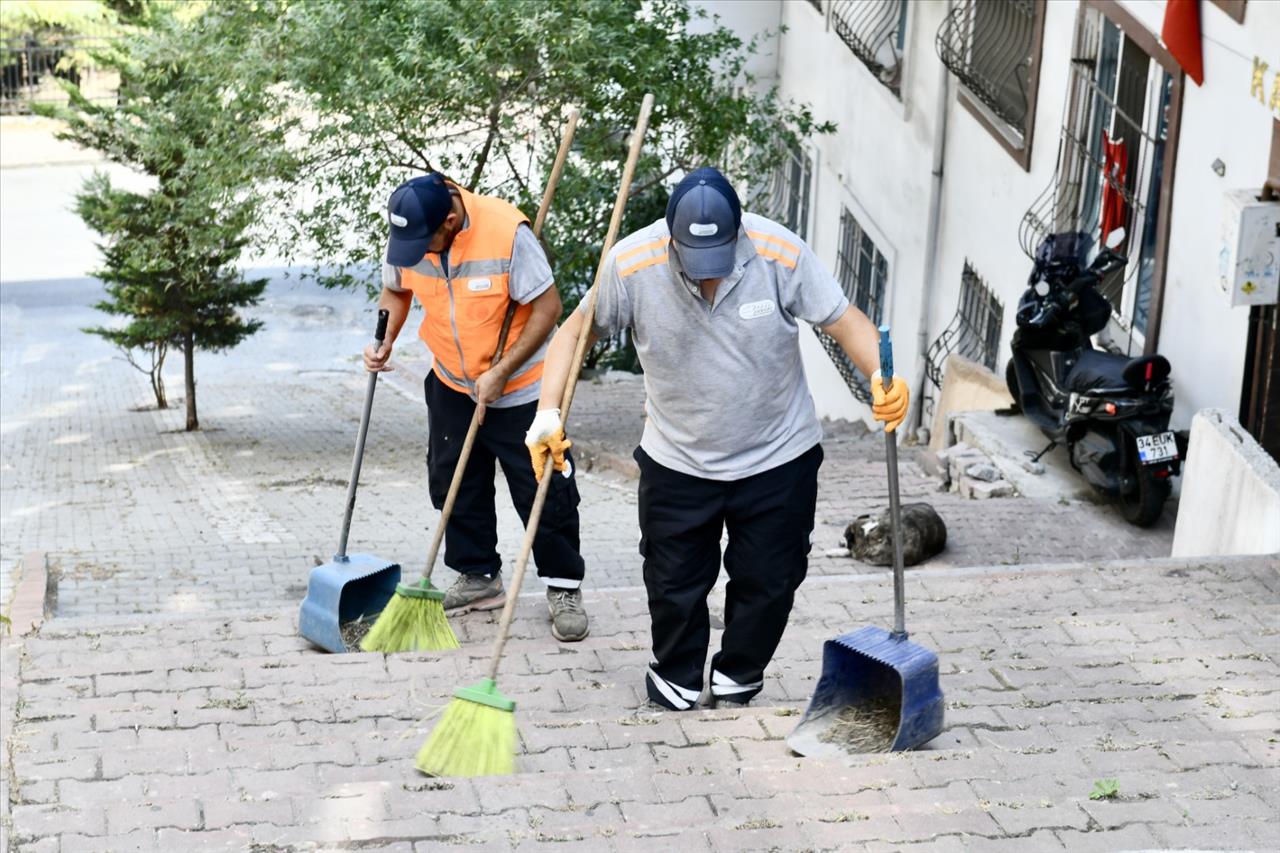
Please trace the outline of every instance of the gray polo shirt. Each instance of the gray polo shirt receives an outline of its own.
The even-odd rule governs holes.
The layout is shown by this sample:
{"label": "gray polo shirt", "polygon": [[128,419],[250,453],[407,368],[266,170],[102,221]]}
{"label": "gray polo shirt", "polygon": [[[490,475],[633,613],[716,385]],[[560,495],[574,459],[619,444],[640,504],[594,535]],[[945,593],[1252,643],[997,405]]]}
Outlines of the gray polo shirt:
{"label": "gray polo shirt", "polygon": [[697,285],[682,273],[664,218],[620,241],[609,253],[601,279],[593,330],[603,337],[631,327],[645,378],[647,419],[640,446],[656,463],[694,476],[723,481],[745,478],[794,460],[821,440],[822,430],[808,388],[800,356],[798,319],[821,327],[836,321],[850,305],[840,286],[795,233],[763,217],[744,212],[733,272],[718,285],[712,305],[703,300]]}
{"label": "gray polo shirt", "polygon": [[[510,298],[521,304],[528,304],[554,285],[554,277],[541,244],[529,225],[521,224],[517,229],[513,245],[508,287]],[[540,397],[540,380],[503,396],[489,405],[495,408],[511,407],[535,401]],[[386,262],[384,253],[382,281],[384,287],[395,292],[403,292],[400,269]],[[544,360],[548,343],[555,330],[547,338],[525,364],[535,364]],[[469,225],[469,217],[464,220],[464,229]]]}

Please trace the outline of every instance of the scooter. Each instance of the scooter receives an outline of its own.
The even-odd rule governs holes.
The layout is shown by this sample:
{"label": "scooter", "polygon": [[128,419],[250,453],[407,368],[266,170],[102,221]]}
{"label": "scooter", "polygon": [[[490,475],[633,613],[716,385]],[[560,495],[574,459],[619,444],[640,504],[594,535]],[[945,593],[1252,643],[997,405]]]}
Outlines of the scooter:
{"label": "scooter", "polygon": [[1091,337],[1106,327],[1111,314],[1110,302],[1096,290],[1102,278],[1125,267],[1127,259],[1113,250],[1124,241],[1124,229],[1115,230],[1093,260],[1086,265],[1094,240],[1084,232],[1047,235],[1038,248],[1027,288],[1019,303],[1006,382],[1017,406],[1050,440],[1049,446],[1033,457],[1035,461],[1058,445],[1066,445],[1072,466],[1098,491],[1117,500],[1126,521],[1147,528],[1158,520],[1171,490],[1170,478],[1178,474],[1186,453],[1186,434],[1168,430],[1174,403],[1168,360],[1159,354],[1134,358],[1095,349]]}

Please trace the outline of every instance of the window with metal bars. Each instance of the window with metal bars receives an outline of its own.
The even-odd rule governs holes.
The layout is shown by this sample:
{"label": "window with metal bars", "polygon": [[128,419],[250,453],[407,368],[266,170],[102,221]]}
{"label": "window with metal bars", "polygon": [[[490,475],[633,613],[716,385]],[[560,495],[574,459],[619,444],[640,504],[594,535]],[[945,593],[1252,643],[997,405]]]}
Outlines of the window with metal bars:
{"label": "window with metal bars", "polygon": [[836,33],[881,83],[900,98],[900,91],[906,28],[907,0],[833,0],[831,23]]}
{"label": "window with metal bars", "polygon": [[[848,209],[842,209],[839,247],[836,264],[836,276],[850,302],[877,324],[881,321],[888,273],[887,260],[871,238]],[[818,338],[855,398],[869,404],[871,396],[867,380],[854,366],[838,343],[828,335],[819,331]]]}
{"label": "window with metal bars", "polygon": [[842,209],[841,217],[840,246],[837,257],[837,277],[851,303],[861,310],[875,323],[880,323],[888,271],[887,260],[867,233],[848,209]]}
{"label": "window with metal bars", "polygon": [[1081,232],[1100,242],[1115,230],[1126,229],[1119,249],[1131,262],[1102,281],[1098,290],[1111,301],[1116,322],[1131,335],[1146,335],[1154,284],[1162,274],[1158,244],[1161,231],[1167,229],[1160,216],[1160,198],[1164,189],[1170,125],[1170,114],[1175,78],[1118,25],[1095,10],[1084,10],[1080,16],[1068,81],[1068,93],[1054,178],[1024,216],[1018,233],[1023,251],[1033,258],[1041,241],[1051,233]]}
{"label": "window with metal bars", "polygon": [[1044,0],[962,0],[943,21],[936,38],[937,51],[941,60],[963,85],[962,93],[982,106],[976,113],[998,139],[1026,168],[1031,134],[1034,117],[1043,30]]}
{"label": "window with metal bars", "polygon": [[779,143],[776,150],[777,164],[769,174],[767,180],[749,200],[749,208],[783,225],[804,239],[806,235],[812,177],[812,159],[798,146],[792,147]]}
{"label": "window with metal bars", "polygon": [[925,361],[926,375],[934,387],[941,389],[946,359],[951,353],[957,353],[995,372],[1001,336],[1003,313],[1003,305],[980,277],[971,264],[966,260],[962,275],[959,302],[955,316],[941,334],[929,347]]}

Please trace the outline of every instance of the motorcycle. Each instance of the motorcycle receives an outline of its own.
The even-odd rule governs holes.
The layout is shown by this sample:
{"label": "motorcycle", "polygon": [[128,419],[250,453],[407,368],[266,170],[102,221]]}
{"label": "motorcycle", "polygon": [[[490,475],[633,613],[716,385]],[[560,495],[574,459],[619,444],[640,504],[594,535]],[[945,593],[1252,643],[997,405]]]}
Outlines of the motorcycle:
{"label": "motorcycle", "polygon": [[1066,445],[1071,464],[1096,490],[1118,500],[1124,519],[1139,527],[1151,526],[1159,519],[1171,489],[1171,477],[1178,474],[1186,453],[1187,435],[1168,430],[1174,403],[1168,360],[1159,354],[1132,358],[1094,348],[1091,337],[1106,327],[1111,314],[1110,302],[1096,290],[1103,278],[1125,267],[1128,259],[1114,251],[1124,240],[1124,229],[1115,230],[1091,262],[1085,264],[1094,244],[1090,235],[1078,232],[1048,235],[1038,248],[1027,288],[1019,303],[1006,382],[1017,406],[1051,441],[1035,460],[1059,445]]}

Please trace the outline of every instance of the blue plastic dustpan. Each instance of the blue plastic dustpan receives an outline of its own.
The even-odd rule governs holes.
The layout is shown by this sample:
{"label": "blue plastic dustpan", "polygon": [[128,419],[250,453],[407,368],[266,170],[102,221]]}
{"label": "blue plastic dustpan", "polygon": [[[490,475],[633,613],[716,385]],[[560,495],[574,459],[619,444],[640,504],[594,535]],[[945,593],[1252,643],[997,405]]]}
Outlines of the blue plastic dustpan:
{"label": "blue plastic dustpan", "polygon": [[[842,742],[832,731],[846,708],[898,708],[897,732],[881,731],[882,741],[889,742],[888,752],[916,748],[942,733],[945,704],[939,682],[938,659],[936,653],[909,641],[905,626],[905,602],[896,436],[886,431],[886,455],[894,556],[894,631],[868,626],[825,642],[822,673],[805,715],[786,741],[793,751],[803,756],[838,757],[853,753],[859,748]],[[880,354],[882,385],[887,396],[894,380],[889,327],[880,326]],[[887,723],[878,713],[873,719]]]}
{"label": "blue plastic dustpan", "polygon": [[299,634],[314,644],[332,653],[355,651],[346,647],[341,634],[341,624],[379,613],[394,594],[401,577],[400,565],[369,554],[349,554],[343,559],[338,558],[313,569],[310,574],[307,594],[301,606],[299,618]]}
{"label": "blue plastic dustpan", "polygon": [[[380,613],[395,592],[401,576],[400,565],[370,554],[347,554],[346,550],[378,374],[372,370],[368,375],[363,409],[349,478],[344,515],[337,553],[332,560],[313,569],[310,574],[307,594],[301,606],[299,620],[299,634],[318,646],[334,654],[350,651],[342,640],[341,627],[344,623]],[[374,346],[380,348],[384,340],[389,317],[387,309],[379,309]]]}
{"label": "blue plastic dustpan", "polygon": [[852,750],[836,741],[826,742],[820,738],[837,722],[837,717],[843,709],[894,702],[899,709],[897,730],[888,751],[910,750],[928,742],[941,733],[943,727],[944,701],[939,682],[938,659],[935,653],[906,639],[895,639],[891,632],[875,626],[867,626],[824,643],[822,673],[806,712],[797,727],[786,740],[790,748],[800,755],[818,757],[838,757],[851,754]]}

